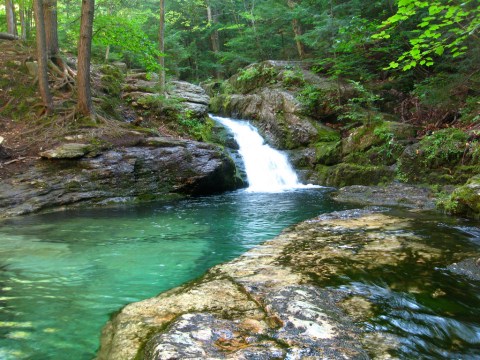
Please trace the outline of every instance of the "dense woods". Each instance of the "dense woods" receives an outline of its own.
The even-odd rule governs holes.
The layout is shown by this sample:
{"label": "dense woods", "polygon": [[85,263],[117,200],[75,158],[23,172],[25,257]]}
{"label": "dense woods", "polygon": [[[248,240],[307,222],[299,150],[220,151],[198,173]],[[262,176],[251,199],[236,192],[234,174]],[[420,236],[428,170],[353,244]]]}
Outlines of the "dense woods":
{"label": "dense woods", "polygon": [[[441,120],[451,122],[460,118],[469,125],[478,121],[478,107],[479,95],[474,86],[479,80],[479,46],[478,35],[480,13],[478,0],[446,1],[383,0],[370,2],[335,0],[310,1],[278,0],[234,0],[228,1],[210,0],[134,1],[96,1],[92,35],[92,57],[95,62],[123,61],[131,68],[142,68],[155,73],[164,68],[167,76],[196,82],[232,75],[240,68],[251,63],[269,59],[282,60],[302,60],[310,62],[315,71],[338,78],[346,78],[368,84],[370,88],[390,87],[406,95],[403,101],[415,104],[417,111],[404,112],[402,116],[437,123]],[[85,2],[55,1],[6,0],[0,20],[0,28],[3,38],[23,37],[29,42],[37,38],[37,47],[43,43],[38,37],[45,33],[47,55],[51,58],[57,57],[58,43],[63,54],[81,55],[87,49],[84,40],[88,40]],[[43,13],[45,31],[38,17],[33,16],[35,7]],[[88,102],[79,105],[82,113],[88,113]],[[83,90],[86,83],[83,75],[79,79]],[[88,97],[87,92],[80,91],[80,98]],[[48,94],[44,102],[49,109]]]}

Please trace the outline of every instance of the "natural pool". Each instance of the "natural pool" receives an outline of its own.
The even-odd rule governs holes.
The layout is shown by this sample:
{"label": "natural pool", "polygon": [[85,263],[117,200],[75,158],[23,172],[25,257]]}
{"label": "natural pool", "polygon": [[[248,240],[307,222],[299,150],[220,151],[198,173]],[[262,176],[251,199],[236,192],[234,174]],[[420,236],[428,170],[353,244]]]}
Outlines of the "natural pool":
{"label": "natural pool", "polygon": [[276,193],[257,193],[239,191],[216,196],[195,198],[167,203],[60,212],[49,214],[17,218],[0,223],[0,359],[65,359],[65,353],[71,360],[91,359],[95,354],[101,329],[111,313],[128,303],[147,298],[199,276],[209,267],[233,258],[266,239],[274,237],[285,227],[308,218],[345,207],[334,203],[326,195],[330,190],[319,188]]}

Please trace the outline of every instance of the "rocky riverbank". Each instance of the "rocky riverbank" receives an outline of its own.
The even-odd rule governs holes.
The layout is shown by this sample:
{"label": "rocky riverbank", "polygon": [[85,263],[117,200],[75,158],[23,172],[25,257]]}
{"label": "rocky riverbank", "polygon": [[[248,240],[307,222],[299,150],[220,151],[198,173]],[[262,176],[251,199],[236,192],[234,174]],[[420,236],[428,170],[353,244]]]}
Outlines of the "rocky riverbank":
{"label": "rocky riverbank", "polygon": [[[408,265],[413,260],[429,268],[445,260],[441,251],[433,246],[414,230],[415,215],[405,213],[400,216],[365,210],[354,210],[324,215],[289,228],[276,238],[256,247],[234,261],[214,267],[200,279],[150,299],[128,305],[112,317],[104,329],[98,359],[102,360],[143,359],[244,359],[255,358],[268,359],[291,358],[366,359],[390,359],[398,344],[392,335],[381,331],[367,332],[358,325],[372,315],[374,306],[367,293],[355,294],[325,285],[335,280],[351,276],[354,269],[371,272],[381,272],[385,265],[394,271]],[[458,252],[453,258],[459,260],[475,254]]]}
{"label": "rocky riverbank", "polygon": [[287,152],[293,164],[305,182],[337,187],[356,185],[371,186],[390,184],[393,180],[411,184],[428,185],[435,189],[439,207],[448,213],[478,218],[480,214],[478,206],[480,195],[477,176],[480,172],[480,136],[478,130],[467,130],[449,127],[429,129],[404,121],[394,109],[398,108],[397,99],[386,89],[374,93],[358,83],[332,79],[311,71],[308,64],[280,61],[267,61],[250,65],[223,82],[206,84],[205,88],[211,97],[211,110],[215,113],[251,120],[270,144]]}
{"label": "rocky riverbank", "polygon": [[146,138],[133,134],[138,137],[136,147],[124,147],[99,153],[91,146],[87,144],[69,143],[41,153],[43,159],[37,160],[21,173],[16,173],[4,178],[0,184],[0,218],[48,210],[54,210],[77,205],[88,206],[122,202],[144,201],[168,198],[174,196],[217,193],[238,188],[243,183],[237,178],[235,165],[227,153],[218,146],[199,142],[161,137]]}

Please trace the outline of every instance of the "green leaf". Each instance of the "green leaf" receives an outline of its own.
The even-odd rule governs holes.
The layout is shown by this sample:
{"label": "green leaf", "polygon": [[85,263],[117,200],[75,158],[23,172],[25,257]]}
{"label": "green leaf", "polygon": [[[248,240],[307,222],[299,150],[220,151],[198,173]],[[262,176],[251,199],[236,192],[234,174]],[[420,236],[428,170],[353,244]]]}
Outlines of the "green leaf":
{"label": "green leaf", "polygon": [[435,53],[440,56],[444,53],[444,47],[442,46],[440,46],[435,49]]}

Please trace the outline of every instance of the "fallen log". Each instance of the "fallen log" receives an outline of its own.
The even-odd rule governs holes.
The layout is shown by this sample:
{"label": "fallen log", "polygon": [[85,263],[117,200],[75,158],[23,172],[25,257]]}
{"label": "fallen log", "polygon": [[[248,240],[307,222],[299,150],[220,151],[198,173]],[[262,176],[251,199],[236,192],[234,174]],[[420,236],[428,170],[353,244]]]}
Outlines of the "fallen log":
{"label": "fallen log", "polygon": [[0,33],[0,39],[7,40],[17,40],[20,38],[17,36],[9,33],[1,32]]}

